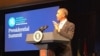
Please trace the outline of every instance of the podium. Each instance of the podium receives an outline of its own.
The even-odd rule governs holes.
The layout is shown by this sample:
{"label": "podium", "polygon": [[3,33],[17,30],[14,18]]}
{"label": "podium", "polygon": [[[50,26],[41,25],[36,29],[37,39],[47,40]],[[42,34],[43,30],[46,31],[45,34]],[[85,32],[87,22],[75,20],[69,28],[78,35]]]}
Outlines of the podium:
{"label": "podium", "polygon": [[64,37],[60,35],[55,32],[45,32],[44,34],[43,32],[43,37],[40,42],[37,42],[34,40],[33,33],[31,34],[27,34],[26,38],[26,42],[30,44],[34,44],[35,45],[39,48],[40,56],[55,56],[54,52],[52,50],[54,46],[55,48],[55,44],[61,43],[65,43],[70,41],[71,40],[67,39]]}

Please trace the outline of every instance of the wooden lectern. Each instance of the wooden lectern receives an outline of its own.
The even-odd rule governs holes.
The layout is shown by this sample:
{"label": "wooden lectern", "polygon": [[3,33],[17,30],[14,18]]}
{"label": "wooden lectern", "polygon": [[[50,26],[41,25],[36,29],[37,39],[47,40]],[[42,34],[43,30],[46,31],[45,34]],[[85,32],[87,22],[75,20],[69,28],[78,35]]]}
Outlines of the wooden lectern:
{"label": "wooden lectern", "polygon": [[61,36],[58,34],[54,32],[45,32],[47,33],[43,33],[43,37],[40,42],[36,42],[34,39],[33,34],[27,34],[26,41],[26,42],[30,44],[34,44],[39,48],[40,52],[40,56],[55,56],[54,52],[50,50],[55,46],[55,43],[64,43],[69,42],[69,39],[67,39],[62,36]]}

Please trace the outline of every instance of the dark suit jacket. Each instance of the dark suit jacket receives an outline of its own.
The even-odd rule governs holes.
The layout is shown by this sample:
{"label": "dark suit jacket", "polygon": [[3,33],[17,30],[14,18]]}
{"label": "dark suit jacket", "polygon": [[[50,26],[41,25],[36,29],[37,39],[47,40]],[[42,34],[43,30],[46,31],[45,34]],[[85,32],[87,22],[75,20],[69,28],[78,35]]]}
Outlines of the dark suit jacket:
{"label": "dark suit jacket", "polygon": [[56,56],[72,56],[71,45],[71,39],[73,38],[75,29],[75,26],[72,22],[68,21],[64,24],[64,25],[60,31],[60,32],[55,31],[57,30],[53,31],[56,32],[60,35],[70,40],[68,43],[63,43],[58,45],[55,51],[56,52]]}
{"label": "dark suit jacket", "polygon": [[68,21],[67,21],[62,28],[59,33],[60,35],[65,37],[66,38],[70,40],[73,38],[74,34],[75,26],[72,22]]}

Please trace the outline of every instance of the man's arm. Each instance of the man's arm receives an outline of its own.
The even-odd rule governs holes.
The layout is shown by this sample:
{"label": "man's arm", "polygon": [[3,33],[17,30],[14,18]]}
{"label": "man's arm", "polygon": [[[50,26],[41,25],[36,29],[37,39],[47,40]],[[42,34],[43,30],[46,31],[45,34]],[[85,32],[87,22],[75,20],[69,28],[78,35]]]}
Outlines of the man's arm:
{"label": "man's arm", "polygon": [[74,34],[75,26],[74,24],[70,24],[70,26],[68,27],[66,26],[64,30],[62,30],[59,32],[58,33],[63,36],[66,37],[66,38],[71,40],[72,39]]}

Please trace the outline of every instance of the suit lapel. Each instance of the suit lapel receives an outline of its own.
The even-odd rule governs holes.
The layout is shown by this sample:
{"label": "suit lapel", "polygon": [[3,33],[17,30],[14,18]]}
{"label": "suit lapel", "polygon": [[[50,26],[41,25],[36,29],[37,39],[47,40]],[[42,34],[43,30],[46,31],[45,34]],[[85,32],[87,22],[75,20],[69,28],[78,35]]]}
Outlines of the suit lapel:
{"label": "suit lapel", "polygon": [[65,27],[66,29],[69,24],[69,21],[65,22],[65,23],[61,30],[65,31],[63,30],[65,30]]}

